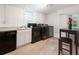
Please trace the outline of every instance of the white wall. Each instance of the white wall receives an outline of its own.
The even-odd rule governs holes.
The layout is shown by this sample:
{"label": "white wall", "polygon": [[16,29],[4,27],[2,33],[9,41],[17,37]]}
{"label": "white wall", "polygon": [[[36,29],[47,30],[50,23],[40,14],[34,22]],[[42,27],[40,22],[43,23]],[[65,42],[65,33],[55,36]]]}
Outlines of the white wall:
{"label": "white wall", "polygon": [[[68,28],[67,21],[67,16],[70,14],[74,15],[75,14],[79,14],[79,6],[74,6],[72,7],[66,8],[59,10],[58,11],[47,15],[47,18],[45,23],[50,24],[48,25],[54,26],[54,35],[55,37],[59,37],[59,29],[62,28]],[[78,20],[79,20],[79,19],[78,18]]]}

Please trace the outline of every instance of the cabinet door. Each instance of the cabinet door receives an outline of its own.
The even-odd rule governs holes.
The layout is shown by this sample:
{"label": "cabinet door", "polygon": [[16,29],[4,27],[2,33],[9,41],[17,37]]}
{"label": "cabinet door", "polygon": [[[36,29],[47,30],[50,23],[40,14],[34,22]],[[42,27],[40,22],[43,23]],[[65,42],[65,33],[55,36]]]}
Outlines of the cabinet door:
{"label": "cabinet door", "polygon": [[31,42],[31,30],[30,29],[28,30],[18,30],[17,33],[17,47],[19,47],[26,44]]}
{"label": "cabinet door", "polygon": [[0,32],[0,55],[6,53],[7,51],[6,52],[8,40],[6,38],[5,32]]}
{"label": "cabinet door", "polygon": [[6,22],[7,26],[21,26],[23,23],[23,9],[22,8],[18,8],[13,6],[6,5],[6,10],[5,8],[6,12],[5,15],[6,13]]}
{"label": "cabinet door", "polygon": [[8,39],[8,47],[11,51],[12,50],[16,49],[16,31],[9,31],[11,32],[7,32],[6,31],[7,35],[6,39]]}
{"label": "cabinet door", "polygon": [[18,30],[17,33],[17,47],[19,47],[23,45],[24,45],[24,38],[25,40],[24,35],[24,31],[22,30]]}
{"label": "cabinet door", "polygon": [[24,37],[25,37],[25,44],[28,43],[32,42],[31,41],[31,37],[32,39],[31,34],[31,29],[27,30],[26,30]]}
{"label": "cabinet door", "polygon": [[38,12],[34,13],[33,14],[33,18],[32,22],[37,23],[43,23],[44,19],[44,15],[41,13],[36,13]]}
{"label": "cabinet door", "polygon": [[2,54],[12,51],[16,49],[16,31],[12,31],[10,32],[0,32],[0,54]]}
{"label": "cabinet door", "polygon": [[4,13],[5,13],[4,8],[5,6],[4,5],[0,5],[0,27],[3,27],[4,22],[5,24]]}

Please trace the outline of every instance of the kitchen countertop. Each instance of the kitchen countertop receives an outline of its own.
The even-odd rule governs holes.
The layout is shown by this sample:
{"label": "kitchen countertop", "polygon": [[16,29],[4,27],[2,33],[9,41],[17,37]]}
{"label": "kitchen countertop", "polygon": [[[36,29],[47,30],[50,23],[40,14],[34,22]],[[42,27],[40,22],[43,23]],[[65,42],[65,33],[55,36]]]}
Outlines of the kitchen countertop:
{"label": "kitchen countertop", "polygon": [[10,31],[17,30],[15,31],[22,30],[28,30],[32,28],[26,28],[14,27],[0,27],[0,31],[2,32],[3,31]]}

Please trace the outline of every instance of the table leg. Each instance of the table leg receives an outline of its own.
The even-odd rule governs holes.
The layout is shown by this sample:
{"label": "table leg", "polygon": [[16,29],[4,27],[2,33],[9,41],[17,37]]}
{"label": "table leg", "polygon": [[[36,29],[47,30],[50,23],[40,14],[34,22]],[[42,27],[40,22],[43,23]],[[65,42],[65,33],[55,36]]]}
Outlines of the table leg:
{"label": "table leg", "polygon": [[78,42],[76,40],[76,55],[78,55]]}
{"label": "table leg", "polygon": [[75,50],[77,56],[78,54],[78,42],[77,35],[75,35],[75,44],[76,44],[75,49],[76,51]]}
{"label": "table leg", "polygon": [[78,50],[76,45],[76,55],[78,55]]}

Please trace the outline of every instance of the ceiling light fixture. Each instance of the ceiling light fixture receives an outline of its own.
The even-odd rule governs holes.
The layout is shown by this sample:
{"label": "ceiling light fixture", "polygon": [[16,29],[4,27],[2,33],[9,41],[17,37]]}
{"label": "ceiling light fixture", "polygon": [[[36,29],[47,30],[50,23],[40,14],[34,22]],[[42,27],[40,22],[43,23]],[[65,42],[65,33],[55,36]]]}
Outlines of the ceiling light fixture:
{"label": "ceiling light fixture", "polygon": [[53,6],[53,4],[47,4],[47,7],[49,7]]}

